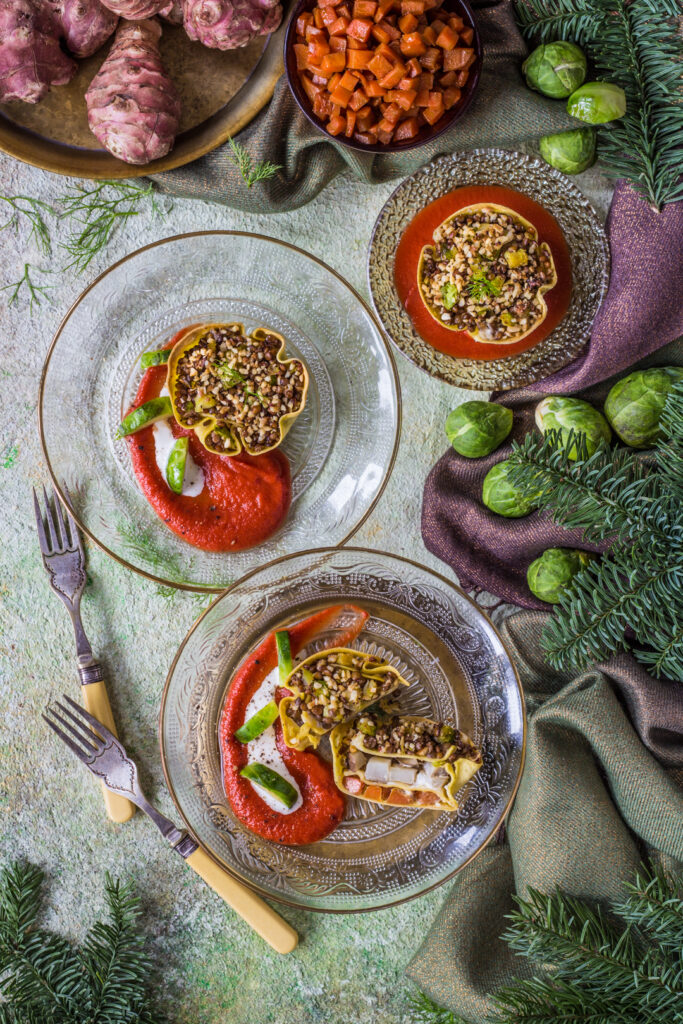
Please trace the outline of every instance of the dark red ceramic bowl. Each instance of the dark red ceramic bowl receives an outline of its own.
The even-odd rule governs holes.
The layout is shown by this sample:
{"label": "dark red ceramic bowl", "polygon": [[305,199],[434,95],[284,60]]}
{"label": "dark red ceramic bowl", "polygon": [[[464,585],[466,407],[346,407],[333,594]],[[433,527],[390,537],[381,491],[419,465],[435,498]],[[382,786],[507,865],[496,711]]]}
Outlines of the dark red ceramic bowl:
{"label": "dark red ceramic bowl", "polygon": [[337,141],[356,151],[376,153],[400,153],[423,145],[436,139],[449,129],[467,110],[477,89],[482,65],[482,46],[473,13],[467,0],[442,0],[441,6],[455,16],[461,17],[465,23],[475,31],[472,43],[476,58],[470,69],[470,75],[463,89],[461,99],[433,125],[424,125],[415,137],[404,142],[385,144],[364,145],[343,135],[332,136],[321,121],[314,114],[299,77],[294,46],[296,39],[296,20],[301,13],[312,10],[316,5],[317,0],[299,0],[292,10],[285,37],[284,48],[284,61],[287,80],[298,106],[311,123],[331,141]]}

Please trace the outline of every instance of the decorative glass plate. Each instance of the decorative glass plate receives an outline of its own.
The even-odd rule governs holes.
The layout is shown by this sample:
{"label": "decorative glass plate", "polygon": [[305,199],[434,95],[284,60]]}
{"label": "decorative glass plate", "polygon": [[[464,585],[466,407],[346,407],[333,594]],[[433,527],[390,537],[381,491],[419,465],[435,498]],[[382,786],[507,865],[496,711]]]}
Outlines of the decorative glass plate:
{"label": "decorative glass plate", "polygon": [[[203,232],[170,238],[138,250],[109,269],[81,295],[63,321],[51,345],[43,371],[39,401],[41,440],[50,473],[58,491],[64,482],[72,493],[74,515],[84,531],[114,559],[163,584],[187,589],[219,591],[256,566],[319,542],[331,546],[343,543],[358,529],[380,496],[393,465],[400,428],[399,386],[395,366],[379,325],[359,295],[327,265],[292,245],[243,232]],[[290,461],[293,497],[288,516],[280,530],[261,546],[234,553],[205,552],[186,543],[165,527],[138,488],[126,443],[113,441],[116,428],[132,401],[140,381],[139,354],[160,346],[185,325],[218,319],[243,322],[247,329],[267,325],[287,338],[287,354],[305,359],[312,378],[306,407],[281,446]]]}
{"label": "decorative glass plate", "polygon": [[[461,388],[479,390],[508,390],[533,383],[569,364],[582,353],[589,339],[593,320],[608,288],[610,259],[608,242],[602,224],[590,203],[567,177],[540,159],[495,149],[481,149],[440,157],[403,181],[387,200],[375,223],[369,249],[368,280],[375,311],[392,341],[408,359],[431,375]],[[394,258],[402,235],[413,218],[430,203],[456,189],[468,185],[500,185],[525,194],[543,206],[559,223],[569,249],[572,267],[572,289],[568,313],[547,337],[523,352],[488,360],[457,357],[438,351],[418,334],[400,299],[394,281]]]}
{"label": "decorative glass plate", "polygon": [[[266,896],[314,910],[346,912],[376,909],[415,897],[451,878],[487,844],[509,810],[521,775],[526,737],[524,703],[516,673],[500,638],[490,621],[463,592],[443,577],[397,556],[361,549],[319,549],[278,560],[250,574],[221,595],[192,628],[177,653],[167,679],[160,712],[160,746],[166,780],[180,814],[201,844],[221,865]],[[455,721],[483,750],[484,765],[460,794],[458,815],[375,805],[348,798],[345,819],[325,840],[306,846],[282,846],[257,837],[234,817],[222,789],[217,729],[225,694],[236,668],[270,631],[301,619],[323,607],[340,603],[357,603],[370,615],[354,646],[389,660],[412,685],[401,692],[399,703],[404,712]],[[323,633],[316,648],[329,645]],[[330,757],[326,739],[319,750]]]}

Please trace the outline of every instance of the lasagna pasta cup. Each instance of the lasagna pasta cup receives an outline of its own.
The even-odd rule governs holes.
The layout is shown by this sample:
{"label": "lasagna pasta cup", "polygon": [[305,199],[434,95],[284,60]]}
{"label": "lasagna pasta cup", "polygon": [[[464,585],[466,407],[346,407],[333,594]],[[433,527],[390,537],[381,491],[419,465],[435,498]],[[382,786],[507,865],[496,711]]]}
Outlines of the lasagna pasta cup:
{"label": "lasagna pasta cup", "polygon": [[442,222],[434,231],[433,244],[424,246],[419,259],[417,275],[419,292],[429,313],[446,329],[465,332],[479,342],[506,344],[521,341],[545,320],[548,312],[544,294],[557,284],[557,275],[551,251],[547,243],[539,243],[536,228],[512,209],[492,203],[481,203],[462,208]]}
{"label": "lasagna pasta cup", "polygon": [[341,724],[334,729],[331,736],[335,782],[342,792],[375,803],[454,812],[460,807],[455,795],[483,764],[481,752],[464,733],[447,724],[416,716],[403,716],[364,712],[352,720]]}
{"label": "lasagna pasta cup", "polygon": [[168,386],[175,418],[182,427],[194,430],[204,447],[220,455],[235,456],[243,450],[250,455],[262,454],[279,446],[305,405],[309,379],[305,365],[299,359],[285,358],[286,340],[274,331],[259,327],[247,335],[241,323],[207,324],[190,328],[173,347],[168,362]]}
{"label": "lasagna pasta cup", "polygon": [[296,666],[283,684],[291,693],[280,701],[279,710],[284,739],[287,746],[300,750],[317,747],[322,737],[339,724],[344,722],[375,702],[387,696],[401,685],[408,686],[407,681],[388,663],[374,656],[349,648],[340,647],[327,649],[310,656]]}

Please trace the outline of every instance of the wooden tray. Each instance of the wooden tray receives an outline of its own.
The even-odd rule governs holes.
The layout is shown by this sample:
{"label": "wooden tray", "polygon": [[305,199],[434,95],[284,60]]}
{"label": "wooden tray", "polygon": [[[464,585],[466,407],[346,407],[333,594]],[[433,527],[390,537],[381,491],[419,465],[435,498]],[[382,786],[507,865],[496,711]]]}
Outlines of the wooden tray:
{"label": "wooden tray", "polygon": [[53,87],[42,101],[34,105],[16,101],[0,105],[0,149],[17,159],[55,173],[97,179],[133,178],[171,169],[189,163],[220,145],[247,125],[270,100],[276,83],[283,71],[283,41],[289,6],[286,2],[281,27],[268,37],[259,37],[246,47],[230,51],[213,50],[189,39],[181,27],[164,23],[160,46],[164,64],[180,92],[182,104],[180,131],[172,150],[165,158],[140,166],[124,163],[102,149],[88,126],[84,94],[110,49],[111,39],[92,57],[80,61],[77,75],[65,86]]}

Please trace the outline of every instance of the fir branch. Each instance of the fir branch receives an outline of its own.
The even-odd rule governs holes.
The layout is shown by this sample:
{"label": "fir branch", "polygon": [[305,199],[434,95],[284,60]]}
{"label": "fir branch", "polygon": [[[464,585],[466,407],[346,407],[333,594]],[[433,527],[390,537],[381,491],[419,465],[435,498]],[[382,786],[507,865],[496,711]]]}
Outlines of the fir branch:
{"label": "fir branch", "polygon": [[231,137],[228,139],[232,155],[228,158],[237,168],[245,183],[247,188],[251,188],[256,183],[267,180],[275,176],[278,170],[282,169],[282,165],[276,165],[267,160],[255,162],[249,152],[236,140]]}
{"label": "fir branch", "polygon": [[90,187],[76,186],[59,201],[62,208],[61,218],[72,218],[77,226],[69,239],[63,246],[72,258],[65,269],[75,267],[80,274],[87,268],[94,257],[104,250],[116,228],[141,212],[138,207],[151,197],[151,209],[158,214],[160,209],[154,197],[155,191],[152,184],[146,186],[128,182],[105,180]]}
{"label": "fir branch", "polygon": [[683,880],[672,875],[659,868],[653,867],[639,872],[634,883],[626,884],[626,897],[615,905],[615,912],[627,922],[637,927],[643,934],[647,934],[653,941],[665,949],[680,951],[683,944]]}
{"label": "fir branch", "polygon": [[448,1009],[441,1007],[425,994],[420,992],[410,996],[408,1001],[411,1008],[411,1024],[471,1024],[466,1019]]}
{"label": "fir branch", "polygon": [[42,254],[49,255],[51,251],[51,245],[50,232],[45,217],[55,212],[49,204],[30,196],[22,195],[8,196],[0,195],[0,201],[10,206],[11,214],[9,220],[4,224],[0,226],[0,231],[14,226],[23,218],[27,219],[31,227],[28,240],[34,239]]}
{"label": "fir branch", "polygon": [[496,993],[493,998],[494,1010],[488,1019],[493,1024],[556,1024],[560,1021],[564,1024],[615,1024],[614,1004],[598,992],[588,992],[572,982],[558,979],[551,981],[539,978],[518,980]]}
{"label": "fir branch", "polygon": [[12,292],[8,300],[8,307],[17,304],[20,296],[27,290],[29,298],[29,308],[32,313],[34,304],[41,305],[43,300],[52,301],[48,293],[55,286],[46,284],[41,286],[32,278],[31,273],[51,274],[51,271],[35,267],[29,263],[25,263],[22,276],[16,281],[1,287],[0,290]]}
{"label": "fir branch", "polygon": [[627,97],[627,109],[624,117],[600,128],[600,154],[604,167],[612,176],[626,178],[655,210],[683,196],[683,100],[680,89],[681,63],[683,52],[677,21],[680,11],[676,0],[516,0],[516,15],[522,32],[539,43],[566,38],[584,47],[596,67],[599,77],[614,81],[624,89]]}
{"label": "fir branch", "polygon": [[161,1020],[151,1008],[147,989],[151,965],[138,930],[140,903],[130,887],[107,879],[106,892],[110,921],[97,923],[88,934],[82,949],[75,948],[63,938],[36,926],[41,900],[42,873],[38,868],[16,864],[0,873],[0,993],[5,1001],[0,1006],[0,1024],[161,1024]]}
{"label": "fir branch", "polygon": [[674,500],[679,503],[683,503],[683,379],[674,384],[669,393],[660,420],[660,438],[657,445],[657,459],[659,472],[662,480]]}

